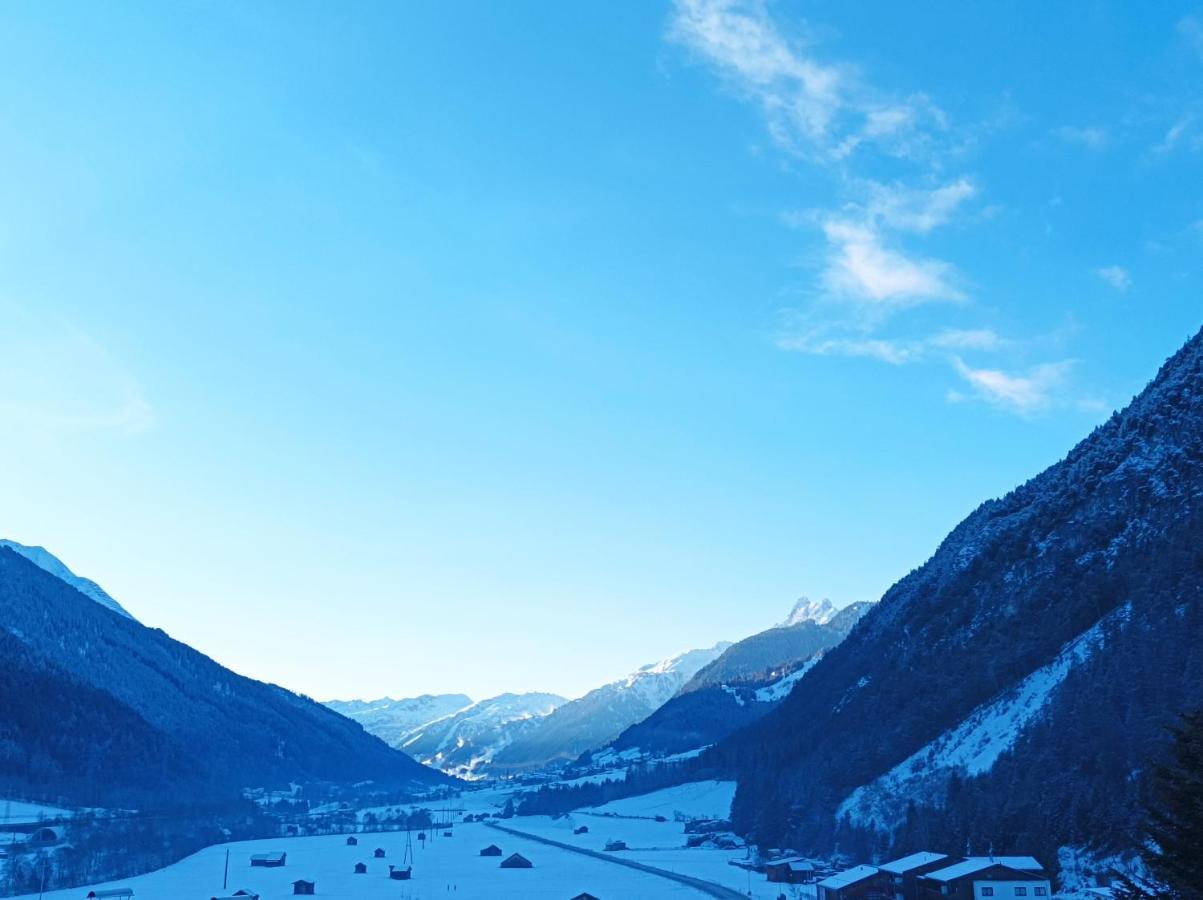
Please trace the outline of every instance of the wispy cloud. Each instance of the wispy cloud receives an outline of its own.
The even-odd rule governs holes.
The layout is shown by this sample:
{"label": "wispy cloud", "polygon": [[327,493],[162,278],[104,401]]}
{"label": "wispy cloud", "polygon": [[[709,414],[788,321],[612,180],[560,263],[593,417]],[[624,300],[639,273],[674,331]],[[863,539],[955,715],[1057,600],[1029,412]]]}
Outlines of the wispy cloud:
{"label": "wispy cloud", "polygon": [[[824,239],[815,264],[816,279],[803,308],[786,311],[787,326],[776,342],[782,349],[816,355],[866,358],[897,366],[932,359],[945,361],[986,401],[1024,416],[1043,408],[1067,374],[1068,363],[1046,363],[1021,373],[968,365],[961,356],[997,353],[1013,345],[988,328],[933,328],[929,320],[918,335],[898,336],[909,310],[943,304],[972,308],[966,280],[952,262],[917,248],[937,230],[958,221],[981,190],[969,173],[949,179],[947,171],[968,139],[929,96],[921,91],[891,92],[874,89],[855,64],[822,56],[802,22],[788,31],[771,17],[763,0],[676,0],[668,36],[717,73],[729,90],[761,110],[767,130],[777,147],[826,171],[844,199],[836,208],[785,212],[781,217],[788,226],[814,228]],[[1066,128],[1057,136],[1098,148],[1108,139],[1101,128]],[[883,168],[891,171],[891,181],[873,176]]]}
{"label": "wispy cloud", "polygon": [[153,425],[154,413],[137,379],[95,339],[77,327],[58,317],[35,315],[15,305],[0,305],[0,383],[5,384],[0,396],[0,421],[11,434],[73,435],[90,432],[105,432],[127,436],[141,434]]}
{"label": "wispy cloud", "polygon": [[761,106],[772,138],[788,151],[827,161],[843,160],[867,145],[887,154],[904,158],[917,157],[929,152],[946,124],[944,113],[922,92],[899,97],[881,95],[864,84],[854,66],[821,61],[803,36],[787,37],[770,18],[763,3],[734,0],[677,0],[669,35],[714,68],[734,90]]}
{"label": "wispy cloud", "polygon": [[1067,143],[1082,145],[1092,150],[1098,150],[1102,148],[1108,143],[1109,137],[1107,130],[1097,126],[1082,127],[1076,126],[1063,126],[1053,130],[1053,136]]}
{"label": "wispy cloud", "polygon": [[822,281],[830,295],[855,302],[895,308],[939,300],[952,301],[963,299],[963,294],[952,284],[953,272],[951,265],[943,261],[910,257],[899,251],[886,246],[879,231],[870,225],[842,220],[831,220],[824,224],[824,231],[832,251],[822,274]]}
{"label": "wispy cloud", "polygon": [[1203,20],[1195,15],[1187,15],[1180,19],[1177,25],[1177,32],[1187,43],[1199,57],[1203,61]]}
{"label": "wispy cloud", "polygon": [[[1038,365],[1021,374],[994,368],[976,368],[967,364],[959,357],[953,357],[954,368],[981,399],[999,408],[1025,416],[1029,416],[1049,409],[1059,401],[1061,391],[1065,386],[1073,361],[1069,360]],[[963,399],[962,395],[954,392],[949,397],[953,400]]]}
{"label": "wispy cloud", "polygon": [[1129,271],[1123,267],[1118,265],[1110,265],[1096,269],[1096,274],[1112,287],[1121,292],[1125,291],[1131,286],[1132,280]]}

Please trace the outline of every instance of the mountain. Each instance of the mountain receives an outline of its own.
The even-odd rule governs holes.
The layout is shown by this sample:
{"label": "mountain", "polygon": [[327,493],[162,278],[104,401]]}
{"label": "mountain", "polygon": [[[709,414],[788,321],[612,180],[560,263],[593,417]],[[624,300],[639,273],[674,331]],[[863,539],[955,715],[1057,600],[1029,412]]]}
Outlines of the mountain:
{"label": "mountain", "polygon": [[806,597],[801,597],[795,604],[786,620],[780,624],[783,628],[805,622],[813,622],[819,625],[824,625],[830,622],[838,613],[837,608],[827,599],[812,601]]}
{"label": "mountain", "polygon": [[528,769],[541,767],[550,763],[575,759],[587,751],[603,746],[632,725],[644,719],[674,696],[697,672],[722,654],[731,644],[723,642],[710,648],[691,650],[654,664],[644,666],[624,678],[593,690],[580,698],[564,704],[513,740],[493,758],[494,767]]}
{"label": "mountain", "polygon": [[1151,768],[1166,749],[1167,728],[1184,711],[1203,706],[1203,332],[1170,358],[1146,389],[1053,466],[1001,498],[983,503],[950,533],[927,562],[894,585],[842,643],[825,654],[806,676],[804,685],[761,721],[719,743],[695,765],[726,771],[740,780],[733,813],[737,827],[767,845],[796,847],[804,852],[903,853],[928,847],[1038,853],[1047,865],[1074,848],[1107,851],[1132,847],[1131,823],[1139,820]]}
{"label": "mountain", "polygon": [[446,779],[366,733],[359,725],[310,700],[279,687],[239,676],[159,630],[148,628],[95,602],[6,545],[0,548],[0,663],[5,674],[0,686],[0,786],[19,796],[53,796],[69,803],[126,805],[228,796],[244,787],[277,786],[321,780],[346,784],[367,781],[400,788],[440,783]]}
{"label": "mountain", "polygon": [[798,602],[785,623],[730,645],[720,656],[697,672],[676,695],[644,719],[626,729],[612,742],[611,749],[619,752],[636,750],[656,756],[679,753],[708,746],[768,714],[785,698],[822,654],[842,641],[872,604],[857,602],[837,611],[827,600],[815,605],[804,599]]}
{"label": "mountain", "polygon": [[520,694],[508,693],[472,704],[453,713],[423,724],[402,735],[394,745],[404,750],[429,765],[444,771],[467,777],[481,774],[505,748],[564,703],[565,698],[552,694],[535,692]]}
{"label": "mountain", "polygon": [[395,746],[401,743],[403,739],[422,726],[471,706],[473,702],[467,695],[459,694],[426,695],[411,698],[395,699],[386,697],[375,700],[326,701],[324,705],[343,715],[360,723],[368,732],[377,736],[389,744]]}
{"label": "mountain", "polygon": [[126,610],[94,581],[76,575],[56,557],[40,546],[28,546],[6,539],[0,539],[0,548],[7,547],[29,560],[40,568],[64,582],[103,606],[128,618],[133,618]]}

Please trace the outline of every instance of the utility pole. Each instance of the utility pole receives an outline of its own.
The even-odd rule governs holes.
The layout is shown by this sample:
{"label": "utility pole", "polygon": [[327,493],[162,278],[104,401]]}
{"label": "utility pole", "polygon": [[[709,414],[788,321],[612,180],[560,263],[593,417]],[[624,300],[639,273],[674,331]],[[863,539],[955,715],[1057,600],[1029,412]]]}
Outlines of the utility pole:
{"label": "utility pole", "polygon": [[230,850],[227,847],[225,859],[225,866],[223,876],[223,891],[227,889],[228,885],[228,874]]}

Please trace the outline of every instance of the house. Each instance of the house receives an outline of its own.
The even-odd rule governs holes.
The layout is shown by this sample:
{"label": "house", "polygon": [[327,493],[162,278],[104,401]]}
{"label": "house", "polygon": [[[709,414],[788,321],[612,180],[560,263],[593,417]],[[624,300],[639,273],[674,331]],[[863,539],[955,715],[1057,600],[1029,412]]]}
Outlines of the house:
{"label": "house", "polygon": [[515,853],[500,863],[500,867],[509,869],[518,868],[533,868],[533,863],[519,853]]}
{"label": "house", "polygon": [[354,870],[353,869],[354,874],[366,874],[367,870],[366,864],[362,862],[355,863]]}
{"label": "house", "polygon": [[265,867],[272,868],[285,866],[286,862],[286,853],[282,852],[273,852],[267,853],[255,854],[251,856],[251,867]]}
{"label": "house", "polygon": [[386,854],[384,848],[375,848],[373,856],[378,859],[385,858]]}
{"label": "house", "polygon": [[927,851],[922,851],[879,865],[880,869],[889,883],[889,889],[893,900],[918,900],[919,891],[918,878],[933,871],[949,866],[955,861],[946,855]]}
{"label": "house", "polygon": [[298,880],[293,882],[293,895],[315,895],[315,882],[304,880]]}
{"label": "house", "polygon": [[589,833],[589,829],[587,825],[580,825],[573,830],[573,835],[580,835]]}
{"label": "house", "polygon": [[1038,861],[1031,857],[970,857],[920,876],[918,880],[920,900],[1002,900],[1042,900],[1051,896],[1051,882]]}
{"label": "house", "polygon": [[358,842],[357,838],[353,836],[349,836],[346,840],[346,846],[357,846]]}
{"label": "house", "polygon": [[500,857],[502,854],[502,850],[496,845],[489,845],[488,847],[484,848],[480,851],[479,855],[483,857]]}
{"label": "house", "polygon": [[87,896],[90,900],[127,900],[135,895],[131,888],[117,888],[115,889],[107,889],[99,891],[90,891]]}
{"label": "house", "polygon": [[411,880],[412,876],[412,866],[409,866],[404,869],[399,869],[391,865],[389,867],[389,878],[392,880]]}
{"label": "house", "polygon": [[818,883],[817,900],[885,900],[889,897],[887,883],[877,867],[869,865],[859,865],[824,879]]}
{"label": "house", "polygon": [[771,883],[803,884],[812,882],[815,877],[815,868],[813,863],[801,857],[793,857],[771,861],[765,866],[766,880]]}
{"label": "house", "polygon": [[611,840],[606,842],[604,849],[606,851],[620,851],[629,849],[626,842],[621,840]]}

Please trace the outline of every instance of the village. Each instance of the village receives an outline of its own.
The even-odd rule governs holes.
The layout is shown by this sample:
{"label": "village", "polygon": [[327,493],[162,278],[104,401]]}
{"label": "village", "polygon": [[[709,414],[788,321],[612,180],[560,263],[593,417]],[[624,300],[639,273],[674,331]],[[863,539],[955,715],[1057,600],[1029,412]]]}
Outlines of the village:
{"label": "village", "polygon": [[[497,784],[421,802],[357,809],[334,803],[316,807],[302,820],[280,821],[280,837],[215,845],[163,869],[119,882],[45,893],[46,900],[187,900],[275,900],[296,895],[336,898],[523,897],[574,900],[708,896],[760,900],[1036,900],[1055,896],[1051,872],[1032,856],[963,855],[926,851],[872,864],[840,856],[824,860],[807,858],[789,849],[762,849],[749,846],[729,829],[733,782],[698,782],[554,816],[513,816],[514,800],[523,789],[512,784]],[[51,859],[64,828],[43,824],[28,831],[27,850]]]}

